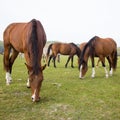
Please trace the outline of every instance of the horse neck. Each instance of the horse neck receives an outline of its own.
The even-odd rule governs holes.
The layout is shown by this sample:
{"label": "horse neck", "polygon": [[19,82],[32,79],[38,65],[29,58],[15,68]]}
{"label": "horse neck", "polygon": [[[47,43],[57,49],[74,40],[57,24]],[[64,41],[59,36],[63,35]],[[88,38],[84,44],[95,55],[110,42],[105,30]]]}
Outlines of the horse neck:
{"label": "horse neck", "polygon": [[80,56],[81,61],[87,62],[85,63],[87,64],[90,54],[89,53],[89,47],[88,47],[85,49],[86,50],[81,53],[81,58]]}
{"label": "horse neck", "polygon": [[84,60],[87,64],[90,54],[89,56],[89,48],[87,48],[85,53],[84,56]]}

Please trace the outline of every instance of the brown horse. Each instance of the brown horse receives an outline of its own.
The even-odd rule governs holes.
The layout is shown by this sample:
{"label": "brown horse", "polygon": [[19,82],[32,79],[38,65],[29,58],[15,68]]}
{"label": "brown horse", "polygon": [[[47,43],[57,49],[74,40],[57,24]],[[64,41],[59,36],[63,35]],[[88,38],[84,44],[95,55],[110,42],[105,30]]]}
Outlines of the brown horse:
{"label": "brown horse", "polygon": [[[55,42],[57,43],[50,44],[47,51],[47,60],[49,58],[48,63],[48,67],[50,64],[51,58],[53,58],[54,66],[55,67],[56,67],[56,63],[55,62],[57,54],[68,55],[69,55],[68,59],[65,65],[66,68],[71,58],[71,67],[75,67],[73,65],[73,56],[76,55],[77,55],[79,59],[81,52],[78,46],[73,43],[65,43]],[[49,56],[50,50],[52,50],[52,54]]]}
{"label": "brown horse", "polygon": [[43,50],[43,48],[46,42],[46,35],[43,27],[40,21],[34,19],[27,23],[13,23],[11,24],[5,29],[4,34],[4,59],[4,66],[6,73],[6,82],[8,85],[10,84],[12,79],[11,76],[12,70],[12,66],[14,62],[17,57],[19,52],[24,53],[26,61],[25,65],[27,66],[29,76],[27,85],[30,85],[27,87],[31,87],[32,93],[32,100],[35,101],[39,101],[40,97],[39,98],[40,89],[42,84],[43,78],[43,74],[42,72],[46,65],[45,66],[41,66],[41,61]]}
{"label": "brown horse", "polygon": [[105,57],[109,58],[110,61],[109,62],[111,68],[110,71],[110,75],[114,74],[113,73],[113,70],[115,70],[117,66],[117,45],[115,41],[111,38],[104,38],[104,39],[97,36],[94,37],[90,40],[88,41],[83,50],[81,54],[80,60],[80,64],[79,66],[80,70],[80,74],[79,77],[82,78],[83,78],[86,73],[88,69],[88,64],[87,64],[89,56],[90,58],[91,56],[92,66],[92,77],[95,77],[94,59],[95,56],[98,56],[102,62],[102,64],[105,70],[106,75],[106,79],[108,76],[108,72],[105,65]]}
{"label": "brown horse", "polygon": [[[84,42],[80,44],[79,47],[82,52],[84,48],[87,43],[88,42]],[[110,56],[106,57],[110,66],[110,70],[111,68],[111,66],[109,57]],[[100,60],[102,62],[100,59],[101,58],[99,58],[96,65],[98,68],[99,65]],[[95,57],[98,57],[96,54]],[[78,60],[78,62],[79,62],[79,61]]]}

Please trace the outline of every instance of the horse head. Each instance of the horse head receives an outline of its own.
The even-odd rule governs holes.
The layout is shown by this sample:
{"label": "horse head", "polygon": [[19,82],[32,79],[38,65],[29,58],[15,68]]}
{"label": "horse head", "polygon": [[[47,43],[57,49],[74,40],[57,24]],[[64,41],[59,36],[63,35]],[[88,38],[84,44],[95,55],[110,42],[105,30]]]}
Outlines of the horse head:
{"label": "horse head", "polygon": [[80,64],[79,66],[80,70],[79,78],[82,78],[80,79],[84,78],[85,75],[88,69],[88,67],[87,62],[83,60]]}
{"label": "horse head", "polygon": [[40,89],[42,84],[43,78],[43,70],[45,69],[46,65],[47,64],[43,65],[45,66],[39,67],[39,70],[37,74],[34,72],[32,67],[26,64],[25,64],[27,67],[29,76],[28,80],[29,79],[27,84],[28,86],[26,87],[30,87],[32,91],[32,97],[31,97],[33,102],[41,100],[40,99],[40,95],[39,97]]}

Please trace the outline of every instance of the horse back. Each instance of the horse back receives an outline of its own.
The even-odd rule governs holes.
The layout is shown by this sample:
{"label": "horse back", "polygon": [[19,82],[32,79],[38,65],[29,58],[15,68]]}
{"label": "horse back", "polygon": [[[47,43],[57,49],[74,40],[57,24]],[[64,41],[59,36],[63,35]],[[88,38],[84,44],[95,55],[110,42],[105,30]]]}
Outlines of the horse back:
{"label": "horse back", "polygon": [[102,38],[98,39],[95,43],[94,47],[95,47],[96,54],[100,54],[99,55],[101,54],[105,56],[110,54],[114,51],[116,51],[117,46],[115,41],[111,38]]}
{"label": "horse back", "polygon": [[[30,22],[26,23],[13,23],[11,24],[5,29],[4,34],[4,45],[6,46],[11,45],[11,47],[12,47],[19,52],[23,52],[23,54],[26,50],[27,51],[28,46],[32,30],[32,24],[33,24],[31,20]],[[37,33],[38,41],[37,41],[40,46],[41,51],[45,45],[46,41],[46,35],[43,27],[41,23],[39,22],[41,21],[35,20],[37,25]]]}
{"label": "horse back", "polygon": [[59,53],[63,55],[70,55],[71,53],[74,54],[76,52],[74,48],[71,44],[67,43],[62,43],[56,42],[58,43],[54,43],[52,46],[52,52],[57,55]]}

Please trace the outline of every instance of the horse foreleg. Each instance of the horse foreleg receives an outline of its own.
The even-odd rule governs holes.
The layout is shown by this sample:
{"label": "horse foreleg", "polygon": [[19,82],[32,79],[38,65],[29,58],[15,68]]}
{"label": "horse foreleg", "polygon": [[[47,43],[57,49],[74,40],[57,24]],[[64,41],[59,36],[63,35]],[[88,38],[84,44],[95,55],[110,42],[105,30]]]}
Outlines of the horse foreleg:
{"label": "horse foreleg", "polygon": [[100,60],[100,59],[99,58],[96,65],[98,68]]}
{"label": "horse foreleg", "polygon": [[65,65],[65,67],[66,69],[69,62],[71,57],[69,56],[67,61]]}
{"label": "horse foreleg", "polygon": [[95,76],[95,69],[96,68],[92,67],[92,73],[91,77],[94,78]]}
{"label": "horse foreleg", "polygon": [[91,57],[92,67],[92,73],[91,77],[94,78],[95,76],[95,72],[94,61],[94,57]]}
{"label": "horse foreleg", "polygon": [[57,60],[60,64],[60,54],[58,54],[57,56]]}
{"label": "horse foreleg", "polygon": [[104,67],[105,73],[106,74],[106,78],[108,78],[109,74],[108,76],[108,72],[106,68],[107,67]]}
{"label": "horse foreleg", "polygon": [[74,57],[72,55],[71,60],[71,67],[74,68],[73,63],[73,59]]}

